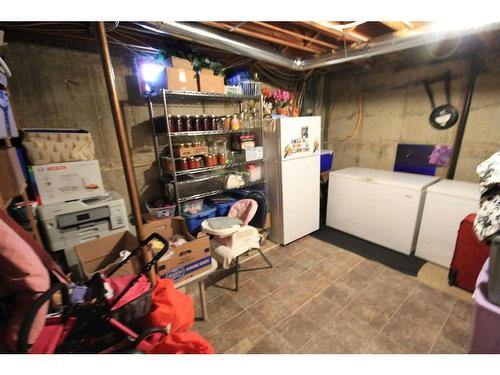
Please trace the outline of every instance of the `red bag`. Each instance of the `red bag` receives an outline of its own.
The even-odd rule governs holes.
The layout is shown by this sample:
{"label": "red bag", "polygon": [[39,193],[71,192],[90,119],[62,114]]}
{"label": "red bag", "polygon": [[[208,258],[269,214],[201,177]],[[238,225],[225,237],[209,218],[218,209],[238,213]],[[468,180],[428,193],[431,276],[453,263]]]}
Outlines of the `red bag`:
{"label": "red bag", "polygon": [[208,341],[196,333],[191,331],[189,332],[179,332],[168,335],[159,343],[153,347],[149,354],[214,354],[214,350]]}
{"label": "red bag", "polygon": [[483,242],[479,241],[473,229],[473,225],[476,214],[470,214],[461,222],[458,233],[454,254],[450,268],[448,279],[450,285],[454,285],[471,292],[474,291],[477,278],[485,261],[489,258],[490,248]]}
{"label": "red bag", "polygon": [[152,293],[152,305],[151,312],[147,318],[149,326],[156,327],[167,327],[169,324],[171,333],[188,331],[192,326],[194,322],[194,306],[191,297],[176,290],[173,281],[169,279],[160,279],[158,276],[156,285]]}

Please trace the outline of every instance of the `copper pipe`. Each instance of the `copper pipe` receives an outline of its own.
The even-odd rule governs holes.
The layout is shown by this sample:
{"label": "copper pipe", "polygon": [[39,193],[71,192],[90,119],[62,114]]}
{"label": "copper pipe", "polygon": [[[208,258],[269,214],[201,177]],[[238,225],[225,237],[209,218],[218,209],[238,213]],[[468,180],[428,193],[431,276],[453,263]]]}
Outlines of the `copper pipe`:
{"label": "copper pipe", "polygon": [[[125,175],[126,182],[138,237],[142,242],[146,237],[144,232],[137,186],[130,149],[129,142],[124,124],[118,97],[114,77],[114,73],[105,28],[104,22],[97,22],[98,33],[101,46],[101,54],[103,66],[111,109],[113,116],[118,143]],[[147,248],[142,248],[143,263],[146,264],[151,260],[151,255]],[[155,273],[152,269],[148,274],[148,278],[153,287],[156,281]]]}

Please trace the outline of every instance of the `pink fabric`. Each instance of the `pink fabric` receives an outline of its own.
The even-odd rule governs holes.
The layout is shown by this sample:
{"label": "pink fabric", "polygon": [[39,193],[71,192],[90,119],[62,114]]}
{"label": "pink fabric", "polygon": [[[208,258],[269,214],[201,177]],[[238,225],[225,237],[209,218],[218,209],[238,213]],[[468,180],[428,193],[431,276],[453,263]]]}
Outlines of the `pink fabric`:
{"label": "pink fabric", "polygon": [[239,218],[243,223],[243,225],[247,225],[251,221],[255,215],[258,208],[258,204],[255,200],[251,199],[243,199],[235,203],[231,208],[228,214],[228,217]]}
{"label": "pink fabric", "polygon": [[[16,306],[6,331],[5,343],[10,350],[14,350],[17,339],[18,332],[27,311],[31,305],[37,298],[42,293],[49,289],[50,281],[48,270],[27,241],[20,235],[8,224],[8,220],[4,220],[5,213],[0,209],[0,286],[2,289],[0,293],[4,295],[11,294],[16,294]],[[29,340],[32,344],[43,328],[48,307],[47,305],[40,309],[34,321]]]}
{"label": "pink fabric", "polygon": [[[150,288],[150,284],[146,277],[142,276],[135,285],[131,287],[119,301],[113,306],[113,310],[116,310],[134,300],[144,294],[147,293]],[[107,278],[106,281],[113,290],[113,298],[111,299],[111,303],[118,296],[136,276],[132,275],[130,276],[124,276]]]}

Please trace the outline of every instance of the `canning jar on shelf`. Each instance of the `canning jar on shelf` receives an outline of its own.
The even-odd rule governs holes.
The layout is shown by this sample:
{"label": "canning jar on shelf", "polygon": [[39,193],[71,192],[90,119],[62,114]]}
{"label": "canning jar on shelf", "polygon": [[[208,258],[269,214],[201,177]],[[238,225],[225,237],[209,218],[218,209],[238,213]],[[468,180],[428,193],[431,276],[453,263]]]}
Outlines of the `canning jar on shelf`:
{"label": "canning jar on shelf", "polygon": [[191,117],[192,119],[192,130],[195,131],[201,131],[202,129],[202,119],[200,116],[196,115]]}
{"label": "canning jar on shelf", "polygon": [[179,158],[181,159],[177,159],[177,164],[176,162],[177,168],[178,170],[183,171],[189,169],[188,164],[188,159],[186,158]]}
{"label": "canning jar on shelf", "polygon": [[240,118],[238,114],[234,114],[231,119],[231,130],[236,131],[240,130],[241,126],[241,122]]}
{"label": "canning jar on shelf", "polygon": [[188,119],[186,115],[181,115],[178,120],[178,124],[177,131],[179,132],[183,132],[187,131],[187,123]]}
{"label": "canning jar on shelf", "polygon": [[231,124],[232,116],[229,114],[227,114],[224,119],[223,125],[223,129],[226,130],[231,130]]}
{"label": "canning jar on shelf", "polygon": [[213,130],[219,130],[217,131],[224,130],[224,117],[216,116],[214,116],[213,123]]}

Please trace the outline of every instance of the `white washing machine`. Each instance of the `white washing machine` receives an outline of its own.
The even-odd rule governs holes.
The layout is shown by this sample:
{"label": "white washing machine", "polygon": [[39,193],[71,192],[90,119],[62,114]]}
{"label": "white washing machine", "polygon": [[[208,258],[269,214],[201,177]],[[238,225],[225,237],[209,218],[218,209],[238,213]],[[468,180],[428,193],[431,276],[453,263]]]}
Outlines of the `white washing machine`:
{"label": "white washing machine", "polygon": [[423,213],[416,247],[415,256],[448,268],[453,257],[458,229],[461,222],[468,214],[477,212],[479,207],[480,192],[479,191],[479,184],[453,180],[442,180],[428,187],[426,192]]}

